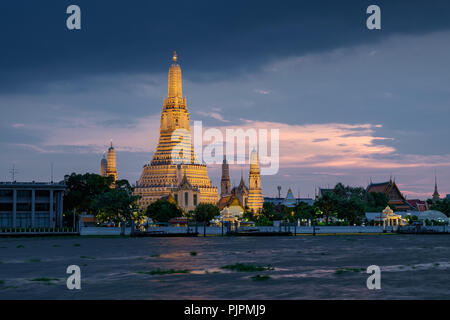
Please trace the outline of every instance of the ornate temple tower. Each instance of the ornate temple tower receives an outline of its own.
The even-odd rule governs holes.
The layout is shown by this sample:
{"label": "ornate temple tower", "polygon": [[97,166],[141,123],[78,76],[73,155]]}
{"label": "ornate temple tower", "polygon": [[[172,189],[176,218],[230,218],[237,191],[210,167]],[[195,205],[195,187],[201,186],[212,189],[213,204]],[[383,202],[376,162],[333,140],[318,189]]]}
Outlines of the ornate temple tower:
{"label": "ornate temple tower", "polygon": [[250,157],[250,162],[249,183],[248,196],[246,205],[247,205],[249,209],[257,213],[262,209],[264,201],[261,188],[259,163],[258,154],[256,150],[252,150]]}
{"label": "ornate temple tower", "polygon": [[234,187],[232,190],[232,194],[234,194],[239,200],[244,208],[247,206],[248,192],[249,192],[248,188],[245,183],[242,172],[241,173],[241,178],[238,187]]}
{"label": "ornate temple tower", "polygon": [[116,159],[115,150],[111,141],[110,147],[108,150],[107,159],[106,176],[110,176],[110,175],[114,176],[114,181],[117,181],[117,177],[118,177],[117,173],[116,164]]}
{"label": "ornate temple tower", "polygon": [[232,194],[231,193],[231,183],[229,173],[229,165],[226,160],[226,156],[224,155],[222,167],[221,189],[221,193],[220,195],[221,197]]}
{"label": "ornate temple tower", "polygon": [[436,173],[435,176],[435,183],[434,192],[432,196],[433,203],[434,202],[435,202],[439,200],[440,200],[440,194],[438,193],[437,180]]}
{"label": "ornate temple tower", "polygon": [[107,165],[107,161],[105,157],[105,155],[104,153],[100,163],[100,175],[106,177]]}
{"label": "ornate temple tower", "polygon": [[200,191],[200,196],[199,203],[209,203],[216,204],[218,200],[218,191],[216,187],[213,187],[207,173],[207,169],[206,165],[198,163],[195,156],[190,133],[189,120],[189,114],[187,108],[186,99],[182,94],[182,78],[180,65],[178,63],[178,57],[175,51],[173,58],[173,62],[169,69],[168,80],[168,96],[164,100],[161,116],[159,142],[151,162],[143,166],[143,171],[134,191],[135,195],[141,195],[140,206],[144,208],[154,201],[173,192],[177,188],[180,181],[178,176],[180,171],[184,172],[189,183]]}

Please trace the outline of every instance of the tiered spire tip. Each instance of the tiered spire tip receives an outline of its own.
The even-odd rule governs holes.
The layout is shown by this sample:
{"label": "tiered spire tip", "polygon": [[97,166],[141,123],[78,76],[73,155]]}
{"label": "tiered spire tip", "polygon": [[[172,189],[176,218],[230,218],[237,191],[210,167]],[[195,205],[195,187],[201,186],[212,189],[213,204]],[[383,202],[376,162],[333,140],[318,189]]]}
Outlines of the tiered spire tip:
{"label": "tiered spire tip", "polygon": [[178,57],[176,51],[174,51],[173,58],[172,59],[174,63],[178,63],[177,62]]}

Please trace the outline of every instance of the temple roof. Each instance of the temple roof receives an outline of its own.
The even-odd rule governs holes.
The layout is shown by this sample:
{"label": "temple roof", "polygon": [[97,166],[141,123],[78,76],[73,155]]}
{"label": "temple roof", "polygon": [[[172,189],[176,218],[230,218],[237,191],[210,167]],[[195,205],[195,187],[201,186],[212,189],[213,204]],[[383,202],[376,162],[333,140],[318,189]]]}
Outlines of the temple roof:
{"label": "temple roof", "polygon": [[237,189],[241,190],[246,189],[244,190],[248,190],[248,189],[245,183],[243,176],[243,172],[241,170],[241,177],[240,182],[237,188]]}
{"label": "temple roof", "polygon": [[389,205],[394,205],[398,211],[402,211],[414,209],[414,207],[412,204],[408,203],[406,199],[401,192],[395,182],[390,179],[389,181],[380,183],[371,183],[367,188],[367,192],[375,192],[384,193],[388,197],[389,201]]}
{"label": "temple roof", "polygon": [[425,201],[418,199],[408,199],[407,202],[410,205],[418,211],[423,211],[427,210],[428,207],[426,201]]}
{"label": "temple roof", "polygon": [[226,207],[229,202],[231,201],[232,195],[227,195],[222,197],[221,197],[217,205],[219,209],[220,210],[221,210],[225,207]]}
{"label": "temple roof", "polygon": [[194,187],[189,181],[186,174],[186,170],[182,179],[182,180],[178,186],[177,189],[180,190],[198,190],[198,188]]}
{"label": "temple roof", "polygon": [[174,197],[173,196],[171,192],[170,194],[164,195],[159,198],[162,200],[166,200],[178,206],[177,202],[176,202]]}
{"label": "temple roof", "polygon": [[367,192],[378,192],[385,193],[391,186],[393,182],[391,181],[386,181],[388,182],[375,183],[371,183],[367,188]]}
{"label": "temple roof", "polygon": [[397,194],[400,199],[402,200],[406,200],[396,184],[395,181],[389,180],[390,181],[379,183],[373,183],[369,184],[367,188],[367,192],[376,192],[385,193],[391,201],[392,200],[393,200],[391,196],[391,191],[393,190],[395,194]]}
{"label": "temple roof", "polygon": [[234,194],[231,195],[223,196],[219,201],[217,205],[220,211],[227,207],[234,206],[239,206],[243,208],[243,207],[238,197]]}
{"label": "temple roof", "polygon": [[285,200],[295,200],[295,198],[292,192],[291,188],[289,188],[286,196]]}

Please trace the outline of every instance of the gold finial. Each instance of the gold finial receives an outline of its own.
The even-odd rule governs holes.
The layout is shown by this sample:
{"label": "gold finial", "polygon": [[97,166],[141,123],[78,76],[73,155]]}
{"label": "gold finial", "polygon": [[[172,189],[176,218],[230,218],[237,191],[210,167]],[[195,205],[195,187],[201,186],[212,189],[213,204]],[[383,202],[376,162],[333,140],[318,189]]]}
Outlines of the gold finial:
{"label": "gold finial", "polygon": [[174,51],[173,58],[173,62],[176,63],[177,61],[177,55],[176,51]]}

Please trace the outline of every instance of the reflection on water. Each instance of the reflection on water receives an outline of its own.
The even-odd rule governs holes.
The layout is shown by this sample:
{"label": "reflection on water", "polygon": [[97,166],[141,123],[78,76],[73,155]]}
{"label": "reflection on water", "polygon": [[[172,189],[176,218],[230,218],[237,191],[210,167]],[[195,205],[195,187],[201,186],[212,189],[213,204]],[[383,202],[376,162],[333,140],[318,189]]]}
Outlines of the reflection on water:
{"label": "reflection on water", "polygon": [[[227,237],[185,238],[129,238],[23,239],[5,239],[1,255],[0,279],[5,281],[0,289],[0,298],[17,299],[29,298],[52,299],[82,298],[87,299],[290,299],[450,299],[450,278],[448,274],[450,266],[448,236],[357,235],[353,236],[255,237],[231,238]],[[82,290],[75,295],[65,287],[65,269],[70,264],[80,265],[82,272]],[[374,291],[366,289],[367,272],[365,268],[374,264],[381,267],[382,290]],[[242,263],[265,267],[274,266],[273,270],[248,272],[241,272],[220,268],[235,263]],[[59,278],[52,285],[46,285],[29,281],[37,277]],[[156,269],[168,272],[165,274],[150,274]],[[37,259],[40,263],[30,263],[30,259]],[[187,273],[171,272],[188,269]],[[17,249],[18,244],[24,243],[24,248]],[[81,257],[90,257],[89,261]],[[81,244],[75,248],[74,243]]]}

